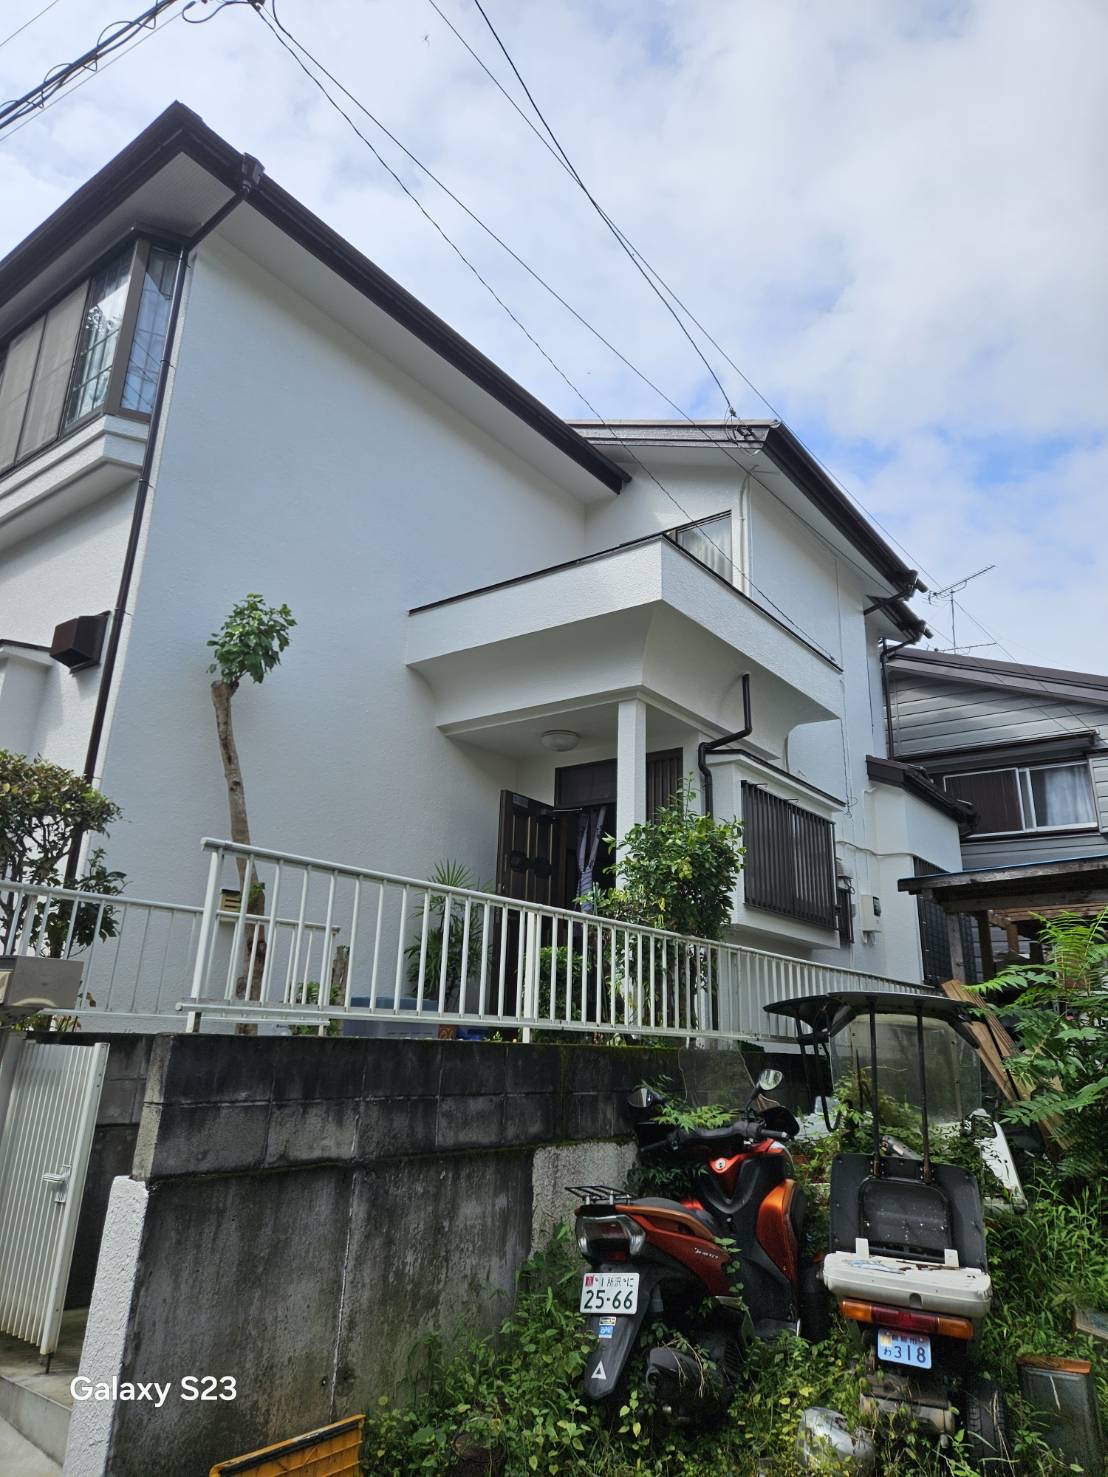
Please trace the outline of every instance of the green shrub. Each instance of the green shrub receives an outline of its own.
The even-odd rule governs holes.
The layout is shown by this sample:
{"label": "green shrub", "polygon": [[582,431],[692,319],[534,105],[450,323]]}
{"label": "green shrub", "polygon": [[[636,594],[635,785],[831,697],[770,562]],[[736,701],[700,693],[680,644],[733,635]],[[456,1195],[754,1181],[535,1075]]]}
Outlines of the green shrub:
{"label": "green shrub", "polygon": [[1047,963],[1012,966],[976,989],[986,997],[1015,991],[1013,999],[1001,1007],[1006,1021],[1019,1043],[1020,1051],[1006,1062],[1012,1077],[1032,1095],[1005,1108],[1004,1117],[1020,1126],[1058,1119],[1051,1132],[1063,1150],[1057,1170],[1064,1179],[1080,1182],[1108,1173],[1108,912],[1091,919],[1069,915],[1043,922],[1041,938],[1049,957]]}
{"label": "green shrub", "polygon": [[735,820],[718,820],[699,812],[692,780],[687,781],[666,806],[659,807],[653,821],[633,826],[618,845],[619,859],[611,871],[619,876],[616,888],[596,891],[591,899],[598,914],[625,921],[716,941],[731,918],[733,891],[742,866],[741,823]]}

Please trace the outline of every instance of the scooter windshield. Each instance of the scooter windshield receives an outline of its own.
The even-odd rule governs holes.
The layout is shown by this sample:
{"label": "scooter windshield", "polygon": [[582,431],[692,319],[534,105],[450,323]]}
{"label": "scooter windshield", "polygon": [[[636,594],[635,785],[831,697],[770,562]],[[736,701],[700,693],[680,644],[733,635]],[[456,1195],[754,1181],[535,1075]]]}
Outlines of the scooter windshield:
{"label": "scooter windshield", "polygon": [[[975,1050],[944,1022],[924,1019],[923,1026],[928,1118],[935,1127],[960,1124],[983,1105],[980,1060]],[[916,1020],[908,1016],[876,1013],[879,1107],[881,1126],[895,1135],[898,1122],[918,1123],[924,1099],[920,1083]],[[870,1106],[871,1058],[869,1013],[857,1017],[829,1042],[835,1097],[868,1110]]]}

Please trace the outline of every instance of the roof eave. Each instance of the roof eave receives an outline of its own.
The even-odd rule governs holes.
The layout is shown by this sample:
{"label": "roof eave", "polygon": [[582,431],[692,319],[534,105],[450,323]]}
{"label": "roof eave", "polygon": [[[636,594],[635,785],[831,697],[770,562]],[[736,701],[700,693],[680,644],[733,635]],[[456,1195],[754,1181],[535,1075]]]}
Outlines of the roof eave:
{"label": "roof eave", "polygon": [[[249,195],[248,204],[352,286],[614,494],[621,492],[631,475],[605,455],[269,177],[264,174]],[[188,156],[229,189],[238,189],[245,168],[257,162],[232,147],[187,106],[176,101],[0,261],[0,303],[27,287],[51,263],[180,153]]]}

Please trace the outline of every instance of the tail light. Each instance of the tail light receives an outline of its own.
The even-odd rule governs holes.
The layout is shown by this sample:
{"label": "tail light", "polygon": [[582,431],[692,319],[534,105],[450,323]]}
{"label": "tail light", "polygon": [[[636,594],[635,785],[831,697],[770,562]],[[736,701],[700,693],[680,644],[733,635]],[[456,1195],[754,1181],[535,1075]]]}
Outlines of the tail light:
{"label": "tail light", "polygon": [[589,1216],[583,1215],[578,1217],[577,1244],[582,1255],[592,1261],[610,1259],[621,1260],[638,1254],[646,1244],[646,1233],[636,1222],[625,1215]]}
{"label": "tail light", "polygon": [[898,1329],[905,1332],[927,1333],[966,1340],[973,1338],[973,1326],[970,1320],[960,1317],[911,1311],[850,1299],[840,1300],[840,1310],[843,1316],[853,1321]]}

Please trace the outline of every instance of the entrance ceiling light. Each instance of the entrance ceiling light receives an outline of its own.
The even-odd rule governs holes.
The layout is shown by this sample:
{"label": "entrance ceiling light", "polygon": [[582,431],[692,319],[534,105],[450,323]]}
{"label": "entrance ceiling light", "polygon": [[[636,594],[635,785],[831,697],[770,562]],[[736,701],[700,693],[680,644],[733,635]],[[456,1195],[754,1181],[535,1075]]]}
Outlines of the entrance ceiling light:
{"label": "entrance ceiling light", "polygon": [[548,750],[554,752],[565,752],[576,748],[580,740],[579,734],[571,730],[559,729],[552,729],[544,732],[541,736],[542,745]]}

